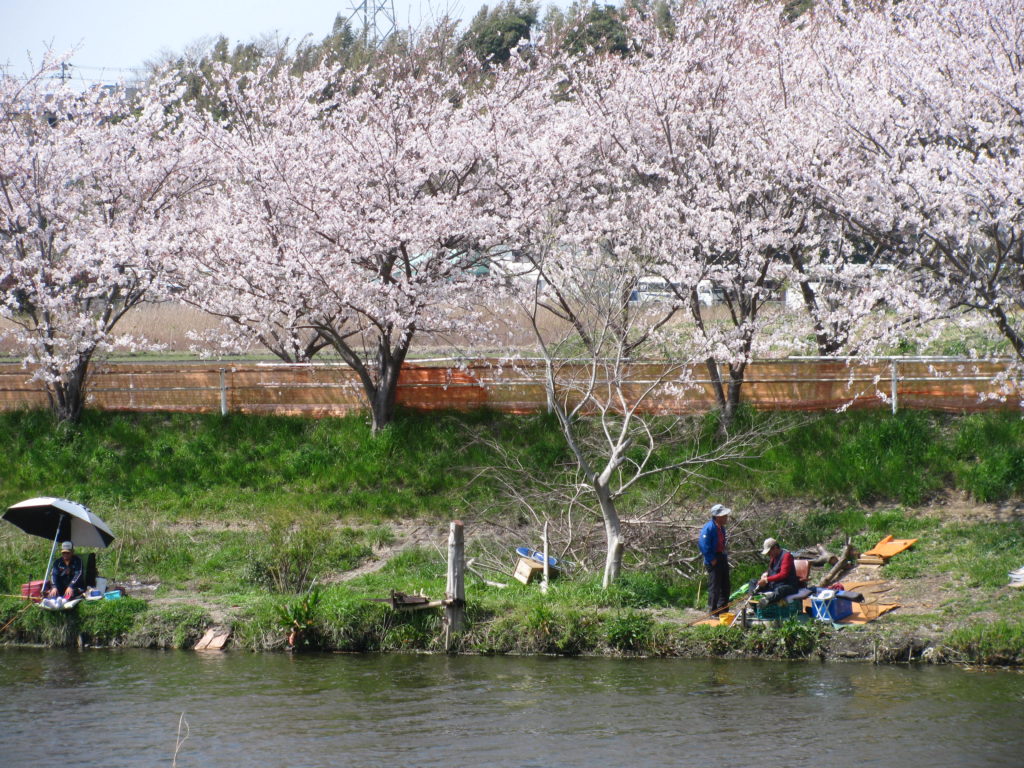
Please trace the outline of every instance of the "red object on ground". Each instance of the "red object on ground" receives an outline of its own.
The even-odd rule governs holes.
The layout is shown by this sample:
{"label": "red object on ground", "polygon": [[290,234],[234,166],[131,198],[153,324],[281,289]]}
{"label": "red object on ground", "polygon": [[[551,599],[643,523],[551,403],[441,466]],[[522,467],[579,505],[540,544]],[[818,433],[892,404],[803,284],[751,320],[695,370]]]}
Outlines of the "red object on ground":
{"label": "red object on ground", "polygon": [[44,584],[43,580],[36,580],[21,585],[21,593],[23,597],[37,602],[42,599],[42,592]]}

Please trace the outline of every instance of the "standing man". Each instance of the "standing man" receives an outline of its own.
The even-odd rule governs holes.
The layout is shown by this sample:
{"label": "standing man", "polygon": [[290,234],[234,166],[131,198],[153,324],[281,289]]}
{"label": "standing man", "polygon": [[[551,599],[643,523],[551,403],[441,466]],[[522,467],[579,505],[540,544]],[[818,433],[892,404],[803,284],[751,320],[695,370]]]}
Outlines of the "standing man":
{"label": "standing man", "polygon": [[74,553],[73,542],[67,541],[62,543],[60,556],[54,562],[50,574],[51,588],[47,593],[47,597],[62,597],[69,601],[85,590],[82,559]]}
{"label": "standing man", "polygon": [[731,510],[721,504],[716,504],[710,510],[711,518],[702,528],[698,542],[709,577],[708,604],[709,613],[718,613],[727,606],[731,590],[726,527]]}
{"label": "standing man", "polygon": [[764,541],[762,555],[769,557],[769,569],[759,580],[755,591],[765,595],[762,605],[767,605],[796,593],[801,587],[800,580],[797,575],[794,559],[790,552],[782,548],[774,538],[768,538]]}

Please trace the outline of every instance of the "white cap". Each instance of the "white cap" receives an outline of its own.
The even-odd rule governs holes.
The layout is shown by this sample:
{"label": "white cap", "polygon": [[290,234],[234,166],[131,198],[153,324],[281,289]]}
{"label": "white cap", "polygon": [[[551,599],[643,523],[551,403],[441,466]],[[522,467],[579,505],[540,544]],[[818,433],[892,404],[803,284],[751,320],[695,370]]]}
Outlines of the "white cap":
{"label": "white cap", "polygon": [[716,504],[711,508],[710,512],[712,517],[720,517],[729,515],[731,513],[731,509],[728,508],[721,504]]}
{"label": "white cap", "polygon": [[775,538],[768,537],[764,542],[762,551],[762,555],[767,555],[772,548],[778,544]]}

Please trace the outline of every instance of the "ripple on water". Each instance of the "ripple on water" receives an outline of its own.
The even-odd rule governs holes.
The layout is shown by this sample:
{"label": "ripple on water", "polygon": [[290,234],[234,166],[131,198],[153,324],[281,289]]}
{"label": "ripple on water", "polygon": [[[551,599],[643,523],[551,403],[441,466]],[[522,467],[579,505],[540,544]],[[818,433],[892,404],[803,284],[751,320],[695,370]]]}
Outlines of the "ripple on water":
{"label": "ripple on water", "polygon": [[[1018,766],[1023,743],[1018,723],[1024,677],[1013,673],[974,674],[951,668],[876,667],[859,664],[728,662],[716,661],[312,655],[122,651],[0,650],[0,765],[47,765],[72,733],[76,756],[97,756],[75,764],[122,768],[169,765],[183,712],[190,731],[178,759],[178,766],[413,766],[428,768],[475,763],[499,767],[753,765],[766,753],[790,768],[828,764],[831,768],[897,764],[909,766]],[[62,727],[51,728],[58,711]]]}

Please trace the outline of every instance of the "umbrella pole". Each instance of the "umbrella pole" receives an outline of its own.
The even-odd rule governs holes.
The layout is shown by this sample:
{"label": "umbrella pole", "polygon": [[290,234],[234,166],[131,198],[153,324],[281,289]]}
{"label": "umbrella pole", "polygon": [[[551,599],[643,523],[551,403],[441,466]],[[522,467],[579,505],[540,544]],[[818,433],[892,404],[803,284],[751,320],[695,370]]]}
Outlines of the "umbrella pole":
{"label": "umbrella pole", "polygon": [[46,571],[44,577],[43,587],[45,590],[46,584],[50,579],[53,560],[56,549],[57,542],[60,536],[61,525],[65,516],[61,515],[61,521],[56,528],[55,536],[51,546],[51,551],[46,566]]}

